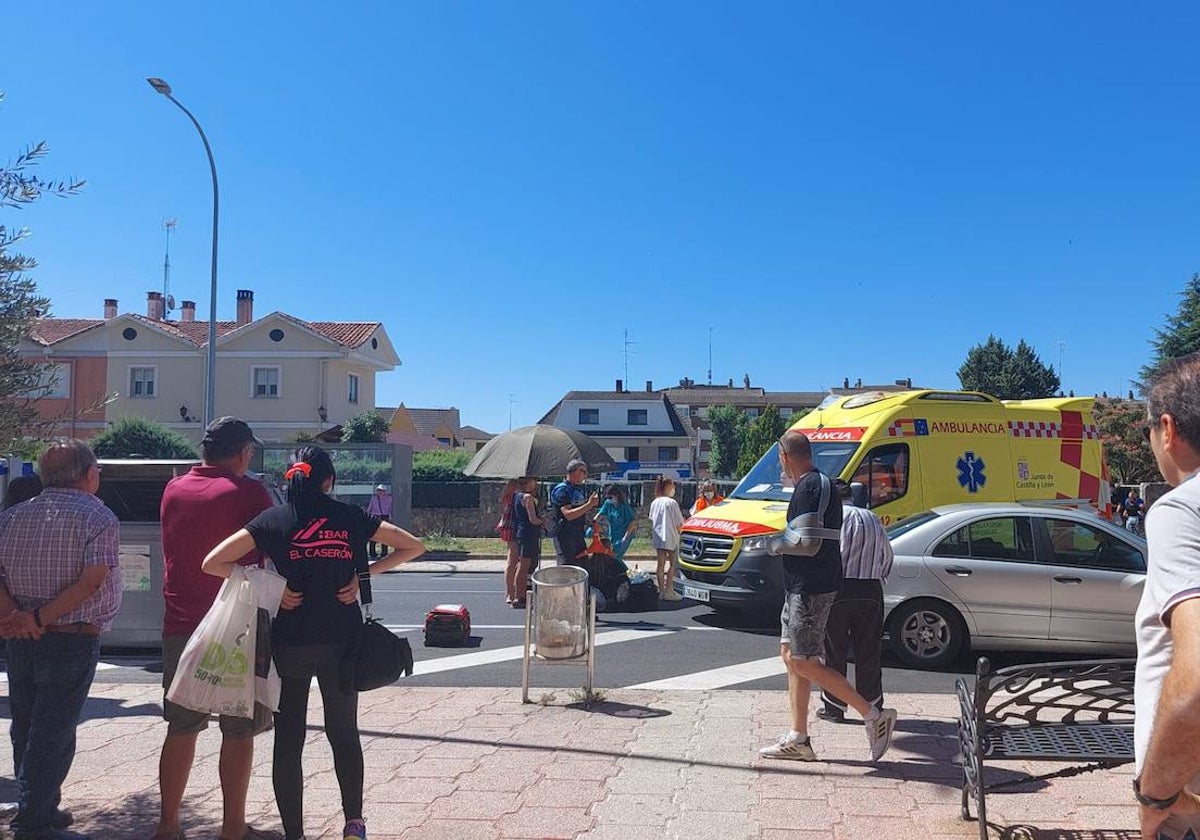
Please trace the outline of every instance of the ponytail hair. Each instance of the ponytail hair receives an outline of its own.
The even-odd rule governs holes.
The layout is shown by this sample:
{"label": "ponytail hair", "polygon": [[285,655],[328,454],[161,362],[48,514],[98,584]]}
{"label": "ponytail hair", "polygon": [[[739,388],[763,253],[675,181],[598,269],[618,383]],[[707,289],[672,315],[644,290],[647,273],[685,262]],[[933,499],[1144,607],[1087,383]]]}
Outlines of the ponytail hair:
{"label": "ponytail hair", "polygon": [[665,496],[669,487],[675,484],[674,480],[670,478],[662,476],[659,476],[656,481],[656,485],[655,490],[656,496]]}
{"label": "ponytail hair", "polygon": [[295,452],[294,461],[285,472],[285,479],[288,483],[288,495],[289,505],[298,522],[305,523],[311,518],[313,503],[319,495],[323,495],[325,482],[336,476],[331,458],[326,451],[316,446],[305,446]]}

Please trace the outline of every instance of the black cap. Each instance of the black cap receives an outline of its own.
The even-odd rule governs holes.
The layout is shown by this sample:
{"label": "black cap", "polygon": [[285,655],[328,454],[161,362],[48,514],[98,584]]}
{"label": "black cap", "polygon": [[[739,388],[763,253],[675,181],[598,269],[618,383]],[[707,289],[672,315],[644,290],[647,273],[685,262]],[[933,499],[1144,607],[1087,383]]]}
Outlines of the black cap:
{"label": "black cap", "polygon": [[233,447],[243,446],[247,443],[253,443],[261,447],[264,443],[254,435],[249,425],[241,419],[231,416],[224,416],[214,420],[206,429],[202,443],[211,443]]}

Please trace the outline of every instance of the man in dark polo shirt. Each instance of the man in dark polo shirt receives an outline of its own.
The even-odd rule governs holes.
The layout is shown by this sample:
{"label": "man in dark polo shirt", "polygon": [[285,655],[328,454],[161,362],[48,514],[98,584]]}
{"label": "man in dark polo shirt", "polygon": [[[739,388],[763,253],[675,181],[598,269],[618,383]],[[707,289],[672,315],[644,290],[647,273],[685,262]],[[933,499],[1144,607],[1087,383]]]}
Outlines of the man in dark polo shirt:
{"label": "man in dark polo shirt", "polygon": [[781,655],[787,668],[792,729],[780,736],[777,742],[758,751],[765,758],[811,761],[817,760],[808,736],[808,717],[812,683],[852,708],[863,717],[872,760],[878,760],[889,748],[896,717],[895,710],[875,707],[854,690],[843,675],[823,664],[827,620],[843,579],[840,543],[843,514],[840,499],[831,478],[815,468],[809,439],[799,431],[787,431],[779,441],[779,456],[784,477],[795,483],[783,534],[769,542],[769,553],[782,556],[785,598],[782,616]]}
{"label": "man in dark polo shirt", "polygon": [[[202,572],[201,561],[218,544],[273,504],[263,484],[245,475],[259,441],[245,422],[227,415],[210,424],[201,443],[203,464],[172,480],[165,489],[161,506],[165,611],[163,640],[164,690],[171,685],[184,646],[214,602],[222,579]],[[253,736],[271,727],[271,711],[256,705],[254,719],[220,716],[222,741],[219,769],[223,800],[222,840],[242,840],[246,838],[282,838],[278,833],[259,830],[245,825],[245,807],[253,757]],[[161,814],[154,840],[183,840],[179,809],[193,762],[198,734],[208,726],[209,715],[184,708],[164,699],[164,717],[169,725],[159,764]],[[261,563],[257,551],[240,561],[248,566]]]}

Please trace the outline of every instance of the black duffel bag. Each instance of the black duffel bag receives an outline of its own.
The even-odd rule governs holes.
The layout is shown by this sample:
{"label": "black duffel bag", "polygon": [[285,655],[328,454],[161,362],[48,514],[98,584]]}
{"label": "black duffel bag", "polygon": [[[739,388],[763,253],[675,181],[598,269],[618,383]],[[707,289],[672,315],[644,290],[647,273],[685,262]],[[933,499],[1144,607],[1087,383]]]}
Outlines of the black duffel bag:
{"label": "black duffel bag", "polygon": [[360,599],[364,609],[364,621],[345,663],[342,676],[343,690],[351,688],[357,691],[368,691],[392,684],[402,676],[412,674],[414,665],[411,647],[407,639],[394,634],[372,616],[370,609],[372,598],[370,576],[364,557],[357,569],[358,574]]}

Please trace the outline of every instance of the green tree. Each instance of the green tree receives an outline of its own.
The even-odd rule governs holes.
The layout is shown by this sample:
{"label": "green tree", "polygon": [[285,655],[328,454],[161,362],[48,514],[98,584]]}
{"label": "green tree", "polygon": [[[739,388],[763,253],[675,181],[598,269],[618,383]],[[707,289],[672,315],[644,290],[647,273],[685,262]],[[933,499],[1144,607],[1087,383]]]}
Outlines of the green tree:
{"label": "green tree", "polygon": [[1146,414],[1145,404],[1139,401],[1103,398],[1097,399],[1093,412],[1113,480],[1119,484],[1136,484],[1161,479],[1155,459],[1143,432]]}
{"label": "green tree", "polygon": [[731,405],[709,407],[706,419],[712,434],[710,460],[710,471],[715,477],[730,478],[737,476],[740,451],[748,423],[746,416],[742,411]]}
{"label": "green tree", "polygon": [[[49,366],[29,362],[21,357],[18,346],[29,339],[36,321],[49,313],[49,299],[38,294],[36,283],[26,274],[37,266],[35,259],[11,249],[29,233],[25,228],[14,229],[0,223],[0,445],[5,451],[18,446],[21,439],[44,432],[34,403],[54,386]],[[30,172],[47,152],[46,143],[40,142],[27,148],[14,159],[0,165],[0,210],[18,210],[46,195],[66,196],[79,192],[85,186],[83,180],[50,181],[39,178]]]}
{"label": "green tree", "polygon": [[738,475],[745,475],[783,434],[787,427],[776,406],[768,405],[761,414],[749,424],[739,452],[737,471]]}
{"label": "green tree", "polygon": [[188,439],[160,424],[139,416],[123,417],[89,442],[98,457],[109,458],[125,458],[134,457],[176,459],[193,459],[198,457],[196,449]]}
{"label": "green tree", "polygon": [[1167,317],[1164,327],[1155,331],[1155,338],[1150,342],[1155,352],[1152,361],[1141,369],[1142,383],[1148,382],[1160,370],[1172,361],[1200,351],[1200,274],[1194,274],[1180,294],[1181,300],[1176,313]]}
{"label": "green tree", "polygon": [[388,430],[388,421],[374,411],[366,411],[350,417],[343,425],[344,431],[342,441],[348,443],[376,443],[385,441]]}
{"label": "green tree", "polygon": [[475,479],[464,474],[463,471],[474,454],[464,449],[436,449],[413,454],[413,481],[466,481]]}
{"label": "green tree", "polygon": [[1021,400],[1051,397],[1057,392],[1061,384],[1058,376],[1051,367],[1042,362],[1032,347],[1022,339],[1015,350],[993,335],[989,335],[987,341],[972,348],[958,371],[959,380],[964,390],[985,392],[1001,399]]}

